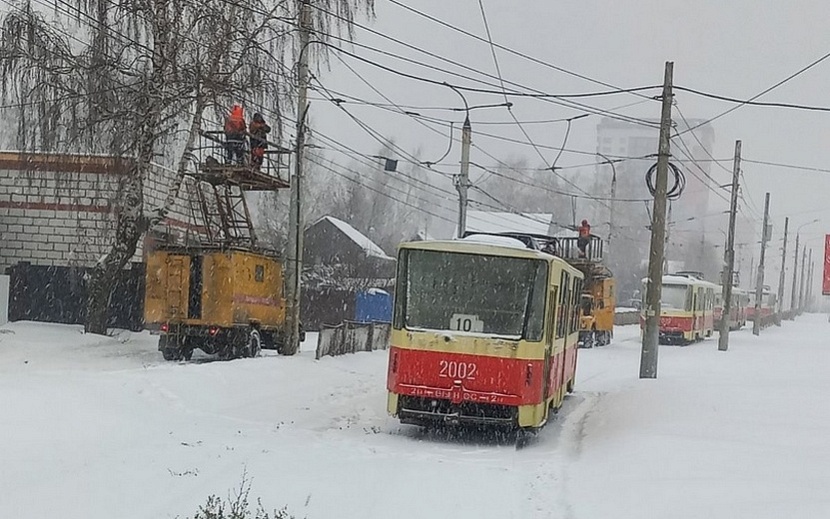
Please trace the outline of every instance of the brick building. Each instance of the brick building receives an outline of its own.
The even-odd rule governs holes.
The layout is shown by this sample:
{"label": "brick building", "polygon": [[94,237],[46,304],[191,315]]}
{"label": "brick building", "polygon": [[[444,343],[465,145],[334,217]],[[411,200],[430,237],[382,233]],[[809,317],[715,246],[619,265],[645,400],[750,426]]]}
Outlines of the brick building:
{"label": "brick building", "polygon": [[[19,262],[29,262],[34,265],[88,267],[109,250],[114,232],[113,203],[119,190],[119,178],[129,166],[128,159],[105,156],[7,152],[0,152],[0,272]],[[193,225],[190,197],[191,190],[186,186],[161,228],[154,229],[149,236],[167,235],[179,243],[200,230]],[[172,185],[175,173],[157,166],[145,181],[144,201],[146,214],[160,206]],[[149,238],[140,244],[134,261],[141,261],[143,250],[153,239]]]}

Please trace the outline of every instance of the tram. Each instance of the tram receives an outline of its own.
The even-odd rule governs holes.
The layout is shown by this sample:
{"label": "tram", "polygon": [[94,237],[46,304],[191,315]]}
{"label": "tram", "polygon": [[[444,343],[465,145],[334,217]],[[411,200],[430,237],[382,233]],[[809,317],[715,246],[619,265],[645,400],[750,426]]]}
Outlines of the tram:
{"label": "tram", "polygon": [[[747,321],[747,311],[750,299],[749,293],[734,286],[732,292],[732,299],[730,311],[729,330],[738,330],[744,327]],[[723,311],[722,287],[718,286],[715,292],[715,303],[714,314],[715,330],[719,329],[721,319]]]}
{"label": "tram", "polygon": [[[702,340],[713,335],[714,331],[715,297],[718,286],[691,275],[667,275],[662,278],[659,342],[663,344],[688,344]],[[643,279],[645,294],[647,290],[647,279]],[[641,315],[641,325],[644,329],[645,318]]]}
{"label": "tram", "polygon": [[388,412],[404,423],[424,426],[439,425],[473,425],[536,430],[562,405],[566,393],[574,390],[579,324],[579,304],[584,274],[560,258],[532,247],[533,238],[525,242],[510,237],[481,234],[452,241],[422,241],[402,244],[399,248],[397,281],[387,377]]}
{"label": "tram", "polygon": [[[760,303],[760,314],[761,326],[768,326],[773,322],[777,301],[777,295],[772,293],[768,285],[764,285],[762,289],[762,297]],[[755,308],[756,296],[754,291],[748,294],[748,303],[746,311],[747,320],[751,321],[755,321]]]}

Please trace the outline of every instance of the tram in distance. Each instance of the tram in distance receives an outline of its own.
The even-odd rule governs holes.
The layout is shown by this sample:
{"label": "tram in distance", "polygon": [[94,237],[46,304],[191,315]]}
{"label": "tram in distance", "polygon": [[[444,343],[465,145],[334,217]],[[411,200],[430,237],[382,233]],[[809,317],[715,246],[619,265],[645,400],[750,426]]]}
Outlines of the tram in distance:
{"label": "tram in distance", "polygon": [[[764,326],[771,323],[774,316],[775,310],[777,303],[777,295],[773,293],[768,285],[762,286],[762,295],[760,303],[760,313],[761,325]],[[756,295],[753,290],[749,295],[749,301],[746,312],[748,321],[755,321],[755,311]]]}
{"label": "tram in distance", "polygon": [[562,404],[566,393],[574,389],[579,325],[579,303],[584,275],[562,259],[537,249],[533,237],[525,240],[493,235],[472,235],[460,240],[410,242],[399,246],[398,269],[388,367],[388,412],[403,423],[425,426],[448,425],[468,425],[531,430],[539,429]]}
{"label": "tram in distance", "polygon": [[[719,287],[692,274],[680,273],[663,276],[662,280],[659,337],[659,344],[675,344],[686,345],[714,335],[715,294]],[[641,327],[644,328],[645,318],[643,313],[641,319]],[[645,293],[647,293],[647,279],[643,279]]]}
{"label": "tram in distance", "polygon": [[[750,300],[749,292],[733,286],[728,330],[738,330],[744,327],[747,321],[747,313]],[[716,289],[715,296],[715,304],[714,315],[715,329],[718,330],[720,326],[720,322],[723,312],[722,285]]]}

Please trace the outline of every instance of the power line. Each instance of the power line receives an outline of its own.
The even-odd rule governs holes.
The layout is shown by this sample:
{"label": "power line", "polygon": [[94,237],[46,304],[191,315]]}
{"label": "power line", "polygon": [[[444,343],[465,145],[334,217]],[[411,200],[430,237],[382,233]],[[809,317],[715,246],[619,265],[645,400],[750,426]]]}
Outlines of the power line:
{"label": "power line", "polygon": [[782,80],[769,87],[745,101],[701,123],[693,128],[686,129],[683,133],[690,131],[698,127],[712,122],[724,116],[729,114],[751,102],[774,90],[821,63],[830,57],[830,53],[827,53]]}
{"label": "power line", "polygon": [[775,102],[764,102],[748,100],[743,100],[726,96],[705,92],[685,87],[679,86],[675,89],[705,97],[728,102],[737,103],[742,106],[746,105],[748,106],[771,107],[783,108],[809,111],[826,112],[830,112],[830,107],[814,106],[793,103]]}
{"label": "power line", "polygon": [[[574,72],[520,52],[505,46],[496,44],[496,47],[509,53],[523,58],[530,61],[577,78],[596,84],[621,91],[625,90],[609,83],[598,80],[579,73]],[[392,3],[411,12],[441,25],[455,31],[482,42],[487,43],[485,39],[475,34],[471,33],[400,2],[396,0],[387,0]],[[630,92],[636,94],[636,92]]]}
{"label": "power line", "polygon": [[790,164],[766,161],[746,159],[742,159],[743,162],[754,164],[770,166],[803,171],[810,172],[830,173],[830,169],[819,168],[815,167],[794,165]]}
{"label": "power line", "polygon": [[[349,21],[354,26],[409,49],[475,74],[494,79],[499,79],[491,75],[464,64],[425,50],[421,48],[390,36],[353,21]],[[571,101],[566,102],[564,98],[560,99],[544,98],[538,98],[543,101],[590,113],[606,115],[606,116],[639,124],[649,124],[641,120]],[[471,80],[489,86],[494,86],[484,81],[472,78],[468,75],[462,75],[415,60],[357,42],[349,42],[354,46],[371,50],[380,54],[411,63],[443,73],[448,73],[466,80]],[[636,93],[640,89],[615,89],[615,93],[633,93],[647,101],[653,100],[653,98]],[[539,90],[527,87],[515,82],[504,80],[504,82],[521,89],[533,91],[538,94],[546,94]],[[315,6],[315,8],[331,16],[347,21],[339,15]],[[583,96],[586,94],[563,94],[569,97]],[[600,92],[602,93],[590,93],[591,96],[599,95],[609,95],[610,93]],[[331,38],[338,40],[338,36],[326,35]]]}
{"label": "power line", "polygon": [[[479,88],[453,84],[408,73],[383,64],[333,45],[323,42],[316,42],[333,50],[380,69],[404,78],[438,86],[454,88],[462,91],[482,94],[503,95],[502,91],[496,90]],[[510,95],[516,97],[525,97],[550,102],[571,108],[575,106],[582,111],[597,115],[601,115],[644,126],[655,127],[654,123],[631,117],[612,113],[602,109],[570,101],[565,101],[561,94],[540,93],[517,91],[511,91]],[[442,69],[441,73],[456,74]],[[640,87],[636,90],[651,88],[652,87]],[[464,79],[482,82],[468,77]],[[399,59],[410,60],[398,56]]]}

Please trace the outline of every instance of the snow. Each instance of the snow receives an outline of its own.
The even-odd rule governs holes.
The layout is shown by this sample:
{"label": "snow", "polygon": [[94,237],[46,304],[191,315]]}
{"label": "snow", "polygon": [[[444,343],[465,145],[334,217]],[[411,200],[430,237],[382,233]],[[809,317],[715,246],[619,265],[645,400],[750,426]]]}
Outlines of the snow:
{"label": "snow", "polygon": [[466,230],[472,232],[494,233],[515,232],[548,235],[553,215],[540,213],[518,214],[507,212],[468,211]]}
{"label": "snow", "polygon": [[365,252],[369,256],[390,260],[394,259],[389,256],[377,245],[366,236],[347,223],[334,217],[328,216],[322,218],[330,222],[342,232],[352,241],[361,247]]}
{"label": "snow", "polygon": [[638,380],[639,327],[617,327],[611,346],[579,351],[577,390],[557,416],[525,449],[489,436],[447,436],[400,425],[385,413],[386,353],[381,351],[313,360],[316,334],[310,334],[299,355],[285,358],[268,351],[261,358],[219,362],[203,355],[185,363],[162,362],[152,335],[122,331],[112,338],[84,335],[80,326],[13,323],[0,327],[0,433],[1,487],[0,517],[133,518],[191,517],[209,493],[224,496],[238,486],[244,471],[252,480],[251,494],[269,508],[288,507],[297,517],[370,519],[441,517],[484,519],[489,517],[572,518],[735,518],[824,517],[830,501],[826,472],[830,462],[830,408],[825,401],[830,389],[827,316],[806,315],[754,337],[747,329],[731,334],[729,352],[718,352],[716,337],[688,347],[660,347],[658,380]]}
{"label": "snow", "polygon": [[467,241],[504,247],[526,249],[528,248],[524,243],[517,239],[505,236],[498,236],[482,234],[472,234],[462,239],[462,241]]}

